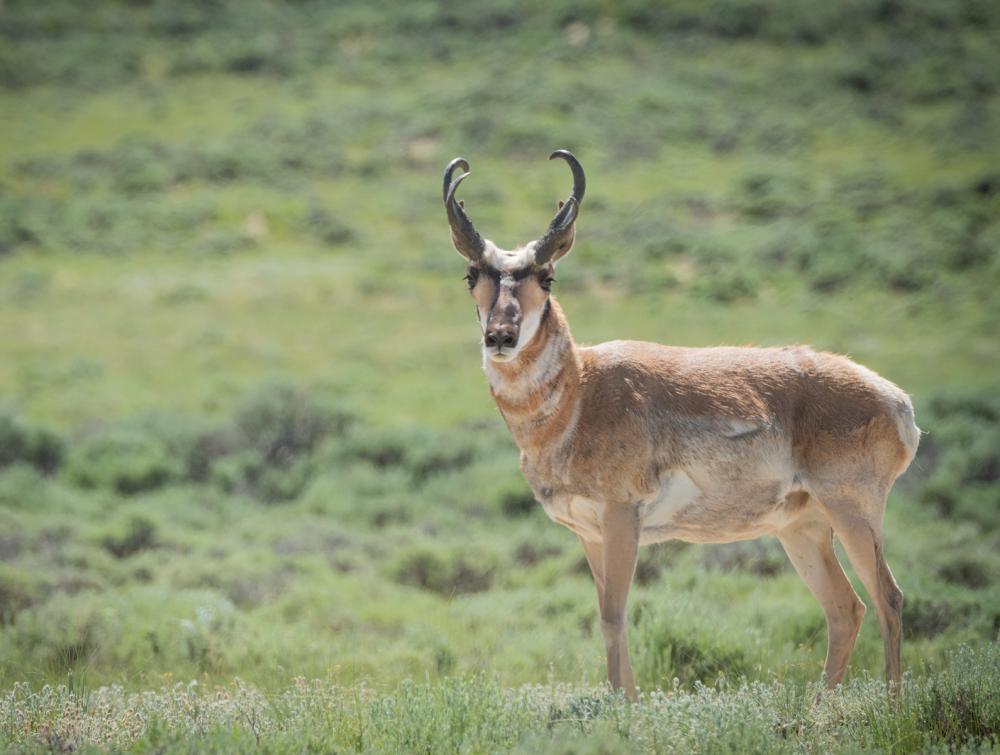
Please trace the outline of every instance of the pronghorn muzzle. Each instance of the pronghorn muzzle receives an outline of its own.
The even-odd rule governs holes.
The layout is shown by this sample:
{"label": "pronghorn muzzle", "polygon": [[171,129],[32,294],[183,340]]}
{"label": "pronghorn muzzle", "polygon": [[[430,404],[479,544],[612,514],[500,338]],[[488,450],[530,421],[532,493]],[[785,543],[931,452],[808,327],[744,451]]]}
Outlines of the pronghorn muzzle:
{"label": "pronghorn muzzle", "polygon": [[503,353],[504,349],[511,350],[516,348],[520,333],[520,323],[522,315],[521,306],[514,292],[514,280],[509,276],[503,275],[498,282],[497,297],[487,316],[486,326],[484,330],[484,344],[489,350],[499,354]]}

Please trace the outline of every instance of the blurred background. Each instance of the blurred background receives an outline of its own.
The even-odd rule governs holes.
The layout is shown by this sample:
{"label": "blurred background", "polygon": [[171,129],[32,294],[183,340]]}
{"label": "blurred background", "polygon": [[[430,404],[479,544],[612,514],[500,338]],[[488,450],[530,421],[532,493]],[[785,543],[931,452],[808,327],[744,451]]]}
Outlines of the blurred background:
{"label": "blurred background", "polygon": [[[546,519],[519,475],[517,456],[481,375],[477,328],[440,200],[440,171],[459,154],[473,165],[462,195],[479,230],[508,248],[539,236],[572,183],[565,164],[545,161],[553,148],[573,149],[590,178],[574,252],[560,264],[556,292],[581,343],[628,337],[687,345],[804,343],[848,354],[912,392],[925,436],[919,458],[892,496],[886,525],[888,558],[906,595],[904,662],[912,667],[958,645],[994,643],[1000,623],[1000,376],[1000,4],[986,0],[583,2],[340,2],[236,0],[3,1],[0,10],[0,686],[19,680],[153,687],[172,679],[244,679],[270,689],[298,675],[379,684],[488,669],[504,682],[601,682],[604,659],[593,587],[575,536]],[[827,636],[823,615],[772,539],[712,548],[670,543],[643,551],[631,604],[633,659],[643,687],[731,678],[813,680],[820,674]],[[850,673],[881,670],[882,645],[870,610]]]}

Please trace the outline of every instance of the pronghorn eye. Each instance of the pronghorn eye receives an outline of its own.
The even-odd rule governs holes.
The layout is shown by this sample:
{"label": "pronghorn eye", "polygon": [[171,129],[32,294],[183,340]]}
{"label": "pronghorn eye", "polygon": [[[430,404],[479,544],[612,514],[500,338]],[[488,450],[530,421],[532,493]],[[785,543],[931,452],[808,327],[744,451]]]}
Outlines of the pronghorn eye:
{"label": "pronghorn eye", "polygon": [[547,291],[551,291],[551,285],[555,282],[555,278],[551,276],[547,276],[542,280],[540,284],[543,289]]}
{"label": "pronghorn eye", "polygon": [[478,277],[478,273],[475,271],[469,271],[464,277],[464,279],[467,283],[470,290],[474,287],[477,281]]}

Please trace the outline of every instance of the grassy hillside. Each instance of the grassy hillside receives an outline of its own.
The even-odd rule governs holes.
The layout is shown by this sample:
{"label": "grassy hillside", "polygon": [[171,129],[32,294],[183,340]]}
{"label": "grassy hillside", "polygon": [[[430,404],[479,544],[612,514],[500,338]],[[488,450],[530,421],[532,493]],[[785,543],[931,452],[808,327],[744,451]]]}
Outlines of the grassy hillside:
{"label": "grassy hillside", "polygon": [[[935,0],[915,7],[893,2],[533,3],[105,2],[6,2],[0,13],[0,690],[0,742],[25,749],[71,746],[250,748],[260,739],[276,749],[584,750],[691,748],[898,750],[981,744],[1000,732],[994,704],[1000,603],[1000,16],[993,2]],[[689,345],[803,342],[849,354],[912,392],[925,436],[918,459],[891,498],[886,524],[888,558],[906,596],[904,666],[913,670],[904,707],[886,713],[877,701],[882,652],[873,610],[865,623],[843,695],[809,707],[826,644],[823,616],[774,540],[703,548],[674,543],[644,550],[631,603],[633,661],[647,700],[631,709],[602,692],[603,654],[593,588],[575,536],[546,519],[517,472],[517,454],[484,386],[475,324],[440,202],[440,170],[457,153],[469,158],[474,175],[462,186],[469,211],[484,234],[508,246],[539,236],[570,184],[568,170],[543,159],[556,146],[574,150],[590,178],[574,253],[560,264],[556,291],[580,342],[632,337]],[[108,719],[127,715],[145,723],[112,731]]]}

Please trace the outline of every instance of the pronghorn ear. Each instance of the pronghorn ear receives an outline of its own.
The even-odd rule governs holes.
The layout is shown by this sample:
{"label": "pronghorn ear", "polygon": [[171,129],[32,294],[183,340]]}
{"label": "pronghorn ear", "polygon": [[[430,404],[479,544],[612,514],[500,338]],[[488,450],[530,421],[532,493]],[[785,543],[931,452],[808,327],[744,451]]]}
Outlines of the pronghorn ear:
{"label": "pronghorn ear", "polygon": [[547,247],[547,253],[544,257],[539,254],[539,247],[542,240],[535,242],[536,246],[534,252],[534,261],[536,265],[552,264],[558,261],[569,253],[572,249],[575,239],[575,227],[571,226],[563,230],[563,231],[557,238],[548,240]]}

